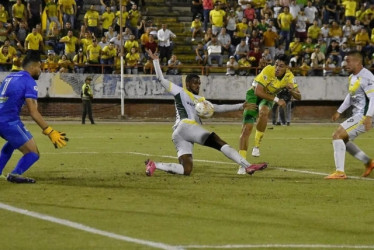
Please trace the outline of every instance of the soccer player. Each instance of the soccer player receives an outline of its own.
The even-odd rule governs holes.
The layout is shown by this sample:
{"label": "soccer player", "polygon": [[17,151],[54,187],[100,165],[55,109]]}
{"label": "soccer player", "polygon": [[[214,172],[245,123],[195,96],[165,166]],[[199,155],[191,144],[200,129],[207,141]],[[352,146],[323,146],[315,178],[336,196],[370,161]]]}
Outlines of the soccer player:
{"label": "soccer player", "polygon": [[268,116],[274,102],[283,107],[286,105],[286,101],[275,96],[286,87],[295,99],[300,100],[301,96],[298,86],[295,82],[293,73],[288,68],[289,63],[286,55],[277,55],[274,66],[270,65],[266,66],[255,78],[250,89],[246,92],[246,101],[249,103],[256,103],[258,106],[258,110],[244,110],[243,115],[243,120],[242,131],[240,136],[239,147],[240,148],[239,152],[242,157],[246,159],[248,147],[248,142],[254,123],[258,117],[256,128],[255,140],[254,147],[252,151],[252,156],[256,157],[260,157],[260,149],[259,151],[260,144],[265,132],[268,120]]}
{"label": "soccer player", "polygon": [[[24,59],[22,65],[24,71],[15,72],[8,75],[3,81],[0,86],[0,135],[6,142],[1,150],[0,159],[0,179],[5,179],[10,182],[17,183],[35,183],[34,179],[28,178],[20,176],[25,172],[39,159],[39,152],[36,144],[31,134],[20,120],[20,114],[22,106],[25,103],[33,120],[37,123],[42,130],[44,134],[48,136],[56,148],[65,147],[67,139],[65,134],[52,129],[44,120],[42,116],[38,111],[37,106],[37,99],[38,89],[36,81],[41,73],[41,63],[38,58],[27,55]],[[13,170],[5,177],[2,172],[6,164],[11,157],[15,149],[18,149],[23,155]]]}
{"label": "soccer player", "polygon": [[[267,167],[267,163],[254,164],[250,164],[243,158],[230,146],[216,134],[208,131],[201,126],[201,121],[195,109],[195,104],[206,99],[198,95],[201,83],[199,76],[192,74],[187,75],[186,80],[186,87],[183,88],[165,79],[160,68],[159,57],[155,55],[149,50],[147,52],[153,62],[157,78],[164,88],[174,96],[176,109],[176,121],[173,127],[174,131],[172,135],[172,139],[176,148],[179,162],[181,164],[173,163],[168,163],[154,162],[150,160],[146,160],[146,174],[151,177],[156,169],[177,174],[186,175],[190,175],[193,167],[193,159],[192,152],[194,143],[210,147],[219,150],[227,157],[240,165],[242,173],[253,174],[256,170],[261,170]],[[256,105],[244,103],[230,105],[214,105],[215,112],[225,112],[239,110],[243,109],[244,107],[253,109]]]}
{"label": "soccer player", "polygon": [[348,93],[343,102],[332,117],[332,121],[336,121],[345,110],[352,106],[352,116],[343,122],[333,134],[333,146],[336,171],[324,178],[329,179],[346,179],[347,177],[344,171],[345,159],[345,153],[346,151],[357,159],[364,163],[366,168],[363,177],[367,177],[374,168],[374,161],[361,150],[353,141],[356,137],[368,131],[372,126],[372,117],[374,114],[374,76],[370,71],[363,67],[363,58],[361,53],[357,51],[351,51],[346,54],[346,69],[350,74],[348,82],[349,82]]}

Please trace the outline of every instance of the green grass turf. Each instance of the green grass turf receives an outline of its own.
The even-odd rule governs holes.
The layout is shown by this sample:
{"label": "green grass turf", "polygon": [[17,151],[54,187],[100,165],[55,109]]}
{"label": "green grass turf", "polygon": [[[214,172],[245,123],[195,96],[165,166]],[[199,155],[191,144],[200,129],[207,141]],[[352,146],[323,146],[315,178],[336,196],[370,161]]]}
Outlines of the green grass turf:
{"label": "green grass turf", "polygon": [[[70,140],[66,148],[56,150],[35,124],[27,124],[39,147],[41,158],[25,175],[37,179],[37,185],[19,185],[0,180],[0,202],[20,208],[83,224],[98,229],[134,238],[177,246],[182,245],[216,245],[237,244],[250,245],[283,244],[374,245],[373,185],[374,181],[351,178],[347,180],[324,180],[318,173],[328,174],[334,170],[331,136],[337,125],[317,125],[293,124],[289,127],[276,127],[268,129],[263,140],[260,158],[247,157],[250,162],[269,162],[269,168],[250,176],[236,176],[237,166],[215,149],[195,145],[194,169],[190,177],[172,175],[157,170],[152,178],[144,175],[144,161],[149,157],[155,161],[176,162],[174,146],[171,141],[171,123],[135,123],[101,124],[95,126],[64,123],[57,123],[52,126],[67,133]],[[148,246],[117,240],[0,209],[1,225],[0,229],[1,249],[151,249]],[[205,126],[237,149],[241,124],[210,123]],[[364,169],[361,162],[347,154],[346,161],[346,173],[350,176],[360,176]],[[374,155],[372,131],[356,139],[357,144],[370,155]],[[3,172],[9,173],[22,154],[16,152]],[[249,144],[253,146],[253,134]],[[290,170],[313,172],[295,172]]]}

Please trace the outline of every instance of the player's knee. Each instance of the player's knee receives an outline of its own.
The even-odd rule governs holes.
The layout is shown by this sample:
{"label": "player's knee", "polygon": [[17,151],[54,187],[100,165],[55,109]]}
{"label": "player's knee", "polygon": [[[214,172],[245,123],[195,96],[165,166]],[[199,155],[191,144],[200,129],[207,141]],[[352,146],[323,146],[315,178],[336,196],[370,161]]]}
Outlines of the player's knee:
{"label": "player's knee", "polygon": [[224,142],[218,135],[216,135],[213,131],[208,137],[205,142],[204,145],[215,149],[220,150],[222,146],[226,144],[225,140]]}
{"label": "player's knee", "polygon": [[269,114],[269,110],[267,109],[261,109],[259,113],[259,118],[263,118],[261,119],[266,118],[267,118]]}

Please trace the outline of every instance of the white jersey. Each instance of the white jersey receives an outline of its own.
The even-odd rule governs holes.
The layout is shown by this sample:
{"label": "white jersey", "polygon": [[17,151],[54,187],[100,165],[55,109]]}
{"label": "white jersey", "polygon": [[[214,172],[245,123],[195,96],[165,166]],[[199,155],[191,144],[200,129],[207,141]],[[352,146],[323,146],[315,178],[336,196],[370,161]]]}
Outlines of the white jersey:
{"label": "white jersey", "polygon": [[374,75],[370,71],[364,68],[356,75],[349,75],[349,94],[347,95],[343,104],[339,107],[338,112],[341,113],[345,111],[349,106],[353,106],[353,115],[359,115],[357,114],[365,115],[367,111],[369,103],[369,99],[374,97]]}
{"label": "white jersey", "polygon": [[[194,94],[186,89],[175,84],[168,80],[164,79],[158,60],[153,60],[155,71],[158,79],[165,89],[174,96],[176,113],[176,119],[175,123],[173,127],[175,129],[181,121],[189,123],[193,123],[202,124],[200,117],[197,114],[195,107],[196,103],[203,101],[205,98],[201,96]],[[238,104],[224,105],[219,105],[213,104],[215,112],[227,112],[232,111],[241,110],[243,106],[243,102]]]}

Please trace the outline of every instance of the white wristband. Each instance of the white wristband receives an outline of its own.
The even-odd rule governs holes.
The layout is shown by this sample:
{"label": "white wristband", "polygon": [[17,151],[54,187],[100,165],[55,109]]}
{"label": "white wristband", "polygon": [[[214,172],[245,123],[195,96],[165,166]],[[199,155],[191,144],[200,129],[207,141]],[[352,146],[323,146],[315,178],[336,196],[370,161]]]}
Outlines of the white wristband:
{"label": "white wristband", "polygon": [[277,103],[279,102],[279,98],[278,97],[274,97],[273,101]]}

